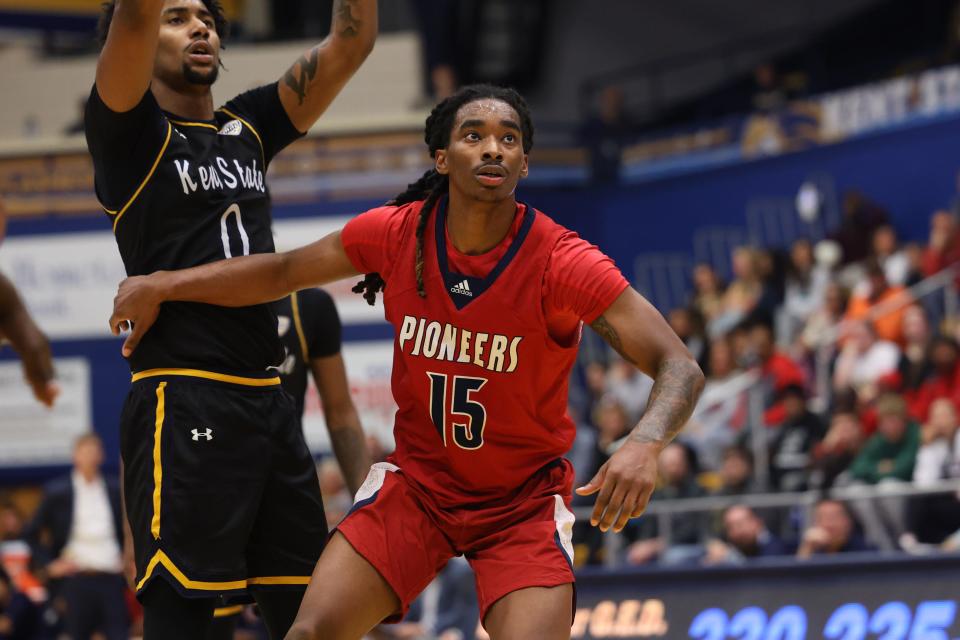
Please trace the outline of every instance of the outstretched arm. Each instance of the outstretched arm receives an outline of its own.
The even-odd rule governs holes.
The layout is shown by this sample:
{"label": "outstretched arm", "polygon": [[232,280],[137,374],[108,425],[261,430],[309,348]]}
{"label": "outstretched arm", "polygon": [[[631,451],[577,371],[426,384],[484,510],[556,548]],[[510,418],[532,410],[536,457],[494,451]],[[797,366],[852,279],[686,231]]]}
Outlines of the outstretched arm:
{"label": "outstretched arm", "polygon": [[248,306],[282,298],[294,291],[342,279],[358,273],[346,255],[338,230],[309,245],[284,253],[262,254],[233,258],[178,271],[159,271],[147,276],[130,277],[121,282],[110,321],[111,330],[117,336],[129,321],[133,327],[123,346],[123,355],[127,358],[156,319],[161,304],[166,301],[181,301],[205,303],[228,307]]}
{"label": "outstretched arm", "polygon": [[52,406],[59,392],[59,388],[54,380],[54,368],[52,363],[50,347],[47,339],[31,318],[12,283],[0,273],[0,339],[6,338],[21,357],[25,379],[31,387],[37,400],[47,406]]}
{"label": "outstretched arm", "polygon": [[322,406],[334,453],[351,493],[356,494],[364,480],[372,463],[357,410],[352,400],[342,355],[338,353],[331,356],[315,358],[310,361],[311,371],[320,396]]}
{"label": "outstretched arm", "polygon": [[320,117],[373,49],[378,29],[377,0],[334,0],[331,32],[324,40],[301,56],[285,74],[278,86],[279,96],[291,121],[299,131],[306,132]]}
{"label": "outstretched arm", "polygon": [[599,492],[590,523],[604,531],[612,526],[616,532],[624,527],[628,519],[642,514],[656,484],[657,458],[660,452],[681,430],[691,415],[704,384],[703,373],[683,343],[657,311],[635,289],[627,288],[591,326],[623,357],[655,380],[645,413],[624,444],[600,469],[591,481],[576,491],[583,496]]}
{"label": "outstretched arm", "polygon": [[96,73],[96,85],[99,96],[110,109],[117,112],[127,112],[138,104],[150,86],[158,41],[163,0],[117,0],[108,35],[98,61]]}

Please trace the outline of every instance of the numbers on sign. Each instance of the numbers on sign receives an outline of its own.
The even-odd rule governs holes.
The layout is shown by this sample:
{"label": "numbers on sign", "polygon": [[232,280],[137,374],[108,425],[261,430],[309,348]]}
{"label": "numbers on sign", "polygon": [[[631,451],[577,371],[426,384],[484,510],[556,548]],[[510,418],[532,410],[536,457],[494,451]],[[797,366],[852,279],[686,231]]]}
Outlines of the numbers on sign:
{"label": "numbers on sign", "polygon": [[728,622],[727,614],[721,609],[717,608],[713,608],[705,610],[698,614],[691,624],[688,634],[692,640],[725,640]]}
{"label": "numbers on sign", "polygon": [[767,617],[765,611],[758,607],[748,607],[739,611],[732,619],[729,628],[728,634],[736,640],[760,640],[763,634],[767,621]]}
{"label": "numbers on sign", "polygon": [[950,640],[946,630],[953,626],[956,616],[956,602],[948,600],[942,601],[927,601],[919,604],[909,637],[910,640]]}
{"label": "numbers on sign", "polygon": [[249,238],[243,225],[241,212],[238,204],[234,203],[227,208],[221,217],[221,236],[225,257],[229,258],[233,257],[230,244],[230,230],[229,219],[232,215],[235,221],[238,234],[242,245],[242,255],[249,255],[250,251],[250,247]]}
{"label": "numbers on sign", "polygon": [[849,603],[840,607],[833,613],[825,626],[823,636],[829,640],[864,640],[867,631],[868,611],[861,603]]}
{"label": "numbers on sign", "polygon": [[872,634],[883,634],[877,640],[906,640],[912,616],[910,608],[905,603],[894,601],[882,605],[873,615],[870,620],[869,629]]}
{"label": "numbers on sign", "polygon": [[780,609],[772,616],[764,638],[768,640],[805,640],[807,636],[807,619],[806,614],[802,608],[791,604]]}

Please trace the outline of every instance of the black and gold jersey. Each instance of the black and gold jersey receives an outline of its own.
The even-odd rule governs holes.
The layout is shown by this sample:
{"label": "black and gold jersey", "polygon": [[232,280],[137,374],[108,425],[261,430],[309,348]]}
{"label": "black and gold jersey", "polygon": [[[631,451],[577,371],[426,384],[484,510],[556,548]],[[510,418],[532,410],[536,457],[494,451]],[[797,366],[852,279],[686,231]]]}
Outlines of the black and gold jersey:
{"label": "black and gold jersey", "polygon": [[297,292],[272,304],[278,320],[278,331],[285,353],[285,359],[279,370],[282,386],[295,400],[299,416],[303,415],[310,360],[333,356],[340,353],[342,328],[338,313],[332,297],[322,289],[313,288]]}
{"label": "black and gold jersey", "polygon": [[[150,90],[135,108],[125,113],[112,112],[101,100],[94,86],[85,114],[86,139],[94,164],[97,195],[110,220],[128,276],[190,267],[242,255],[273,252],[270,199],[265,179],[267,165],[277,152],[301,135],[291,124],[273,83],[241,94],[216,111],[213,121],[191,121],[161,110]],[[134,373],[150,369],[185,368],[227,373],[256,374],[281,363],[284,354],[277,335],[276,317],[269,304],[238,308],[227,308],[195,303],[164,302],[156,322],[129,360]]]}

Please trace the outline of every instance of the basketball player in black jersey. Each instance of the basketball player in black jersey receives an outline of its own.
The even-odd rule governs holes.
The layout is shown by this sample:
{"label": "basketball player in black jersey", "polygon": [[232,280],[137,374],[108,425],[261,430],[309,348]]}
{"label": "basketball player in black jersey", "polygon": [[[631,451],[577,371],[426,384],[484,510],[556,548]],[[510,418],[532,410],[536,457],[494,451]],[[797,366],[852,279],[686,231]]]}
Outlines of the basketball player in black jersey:
{"label": "basketball player in black jersey", "polygon": [[[333,450],[351,494],[356,494],[372,464],[357,411],[351,397],[341,350],[341,324],[333,298],[324,289],[312,288],[296,292],[271,304],[278,318],[278,333],[286,355],[279,371],[282,386],[295,400],[298,416],[303,417],[308,378],[312,375],[318,391]],[[215,609],[213,626],[206,640],[231,639],[242,609],[239,605]]]}
{"label": "basketball player in black jersey", "polygon": [[[145,640],[203,638],[218,599],[250,592],[259,603],[272,637],[281,637],[290,626],[327,533],[316,475],[290,397],[281,390],[276,370],[283,358],[274,314],[268,304],[232,309],[200,304],[170,304],[160,310],[156,330],[129,360],[134,379],[120,420],[126,506],[133,534],[137,568],[137,591],[145,609]],[[226,22],[218,0],[116,0],[107,4],[101,28],[104,42],[85,116],[86,137],[95,168],[95,191],[110,220],[128,275],[203,264],[236,256],[274,251],[265,174],[269,161],[317,120],[372,49],[377,29],[377,0],[334,0],[331,34],[296,61],[278,82],[242,93],[215,111],[210,88],[217,76]]]}

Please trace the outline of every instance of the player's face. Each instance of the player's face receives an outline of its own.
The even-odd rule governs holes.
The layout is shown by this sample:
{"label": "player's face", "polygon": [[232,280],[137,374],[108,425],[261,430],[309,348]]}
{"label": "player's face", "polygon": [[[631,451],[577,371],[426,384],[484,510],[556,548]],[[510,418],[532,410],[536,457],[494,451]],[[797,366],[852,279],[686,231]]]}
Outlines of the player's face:
{"label": "player's face", "polygon": [[519,115],[509,104],[497,99],[481,99],[463,105],[458,111],[447,148],[436,151],[436,167],[438,172],[449,176],[451,187],[476,200],[491,202],[503,200],[512,196],[520,179],[526,176],[528,171],[527,156],[524,152]]}
{"label": "player's face", "polygon": [[155,74],[171,86],[187,89],[191,86],[209,86],[218,78],[220,39],[215,27],[214,19],[201,0],[167,0],[163,8],[155,68]]}

